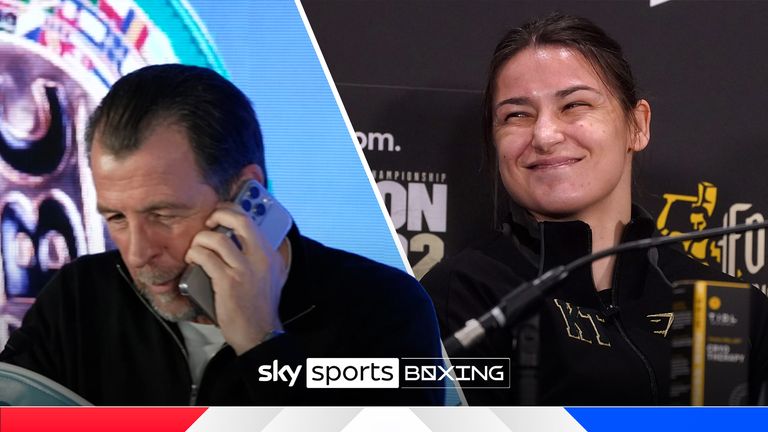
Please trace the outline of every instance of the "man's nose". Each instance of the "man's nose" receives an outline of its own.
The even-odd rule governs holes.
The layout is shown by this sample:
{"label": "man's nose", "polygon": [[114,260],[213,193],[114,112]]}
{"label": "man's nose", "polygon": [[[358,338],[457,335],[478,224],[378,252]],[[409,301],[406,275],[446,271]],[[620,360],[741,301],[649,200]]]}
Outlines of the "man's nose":
{"label": "man's nose", "polygon": [[162,249],[159,244],[159,240],[157,236],[153,236],[146,223],[139,222],[131,225],[129,232],[130,237],[127,244],[128,250],[126,254],[127,263],[130,267],[137,268],[141,267],[151,262],[155,257],[159,255]]}
{"label": "man's nose", "polygon": [[556,114],[550,113],[540,113],[536,120],[534,127],[533,134],[532,145],[537,152],[546,154],[551,152],[552,147],[564,141],[564,137],[562,121],[558,118]]}

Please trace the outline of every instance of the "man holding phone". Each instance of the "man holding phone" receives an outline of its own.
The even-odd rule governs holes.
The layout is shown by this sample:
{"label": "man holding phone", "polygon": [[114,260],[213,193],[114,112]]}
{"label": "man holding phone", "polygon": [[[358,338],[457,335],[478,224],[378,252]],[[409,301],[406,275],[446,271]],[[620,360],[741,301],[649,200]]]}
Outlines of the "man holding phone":
{"label": "man holding phone", "polygon": [[[395,269],[346,252],[331,249],[301,235],[294,224],[277,249],[270,245],[266,234],[242,206],[230,202],[248,180],[266,182],[263,144],[256,116],[247,98],[232,84],[210,69],[180,65],[159,65],[142,68],[118,80],[91,117],[86,137],[99,210],[119,251],[82,257],[64,267],[41,293],[0,356],[0,360],[34,370],[70,388],[94,404],[119,405],[220,405],[442,404],[443,389],[305,389],[306,359],[310,357],[441,357],[439,335],[431,301],[413,278]],[[188,265],[198,266],[210,277],[217,325],[197,304],[178,290],[181,277]]]}

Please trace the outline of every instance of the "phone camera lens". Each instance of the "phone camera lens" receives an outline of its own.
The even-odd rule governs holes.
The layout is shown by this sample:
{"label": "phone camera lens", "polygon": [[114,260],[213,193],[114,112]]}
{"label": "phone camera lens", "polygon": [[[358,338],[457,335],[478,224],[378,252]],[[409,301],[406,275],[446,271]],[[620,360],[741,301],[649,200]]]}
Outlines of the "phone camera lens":
{"label": "phone camera lens", "polygon": [[261,216],[265,214],[266,210],[265,204],[259,203],[255,206],[254,212],[255,212],[257,216]]}
{"label": "phone camera lens", "polygon": [[251,210],[252,206],[252,205],[251,201],[245,199],[241,201],[241,208],[247,212]]}
{"label": "phone camera lens", "polygon": [[254,186],[250,188],[249,192],[252,198],[255,199],[259,198],[260,194],[260,192],[259,188]]}

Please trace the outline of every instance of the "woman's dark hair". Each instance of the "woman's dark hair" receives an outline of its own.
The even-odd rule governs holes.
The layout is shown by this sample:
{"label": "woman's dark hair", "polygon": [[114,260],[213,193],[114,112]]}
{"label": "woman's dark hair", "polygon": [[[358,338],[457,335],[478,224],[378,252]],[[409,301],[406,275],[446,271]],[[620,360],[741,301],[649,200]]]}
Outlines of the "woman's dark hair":
{"label": "woman's dark hair", "polygon": [[494,176],[494,182],[498,182],[498,165],[493,137],[494,117],[494,96],[499,73],[503,66],[518,53],[529,47],[552,46],[566,47],[581,54],[594,69],[599,77],[618,101],[630,127],[636,127],[633,111],[638,101],[635,80],[628,62],[624,57],[621,46],[600,28],[589,20],[585,18],[558,13],[554,13],[542,19],[537,19],[509,31],[497,45],[490,64],[483,102],[482,126],[485,145],[486,160],[490,162],[490,169]]}
{"label": "woman's dark hair", "polygon": [[140,148],[146,135],[156,127],[175,125],[183,128],[191,145],[197,165],[204,179],[222,199],[228,199],[233,183],[237,180],[242,168],[250,164],[258,164],[266,174],[262,136],[257,118],[249,100],[237,87],[213,70],[201,67],[177,64],[165,64],[145,67],[130,73],[118,80],[90,117],[85,136],[88,153],[97,134],[104,150],[117,157],[128,156]]}

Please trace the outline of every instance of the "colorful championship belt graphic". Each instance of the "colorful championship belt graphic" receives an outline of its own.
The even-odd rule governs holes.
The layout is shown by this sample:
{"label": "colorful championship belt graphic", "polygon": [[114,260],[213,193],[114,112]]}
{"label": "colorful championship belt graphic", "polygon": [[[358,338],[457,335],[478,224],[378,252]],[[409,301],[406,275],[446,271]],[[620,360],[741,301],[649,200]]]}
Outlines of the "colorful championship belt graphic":
{"label": "colorful championship belt graphic", "polygon": [[95,195],[87,162],[84,135],[88,117],[113,82],[123,75],[148,64],[179,62],[210,67],[224,74],[223,67],[203,27],[190,7],[182,0],[148,1],[83,1],[79,0],[49,1],[20,1],[0,0],[0,285],[0,350],[46,281],[64,264],[80,255],[103,251],[109,242],[96,209]]}

